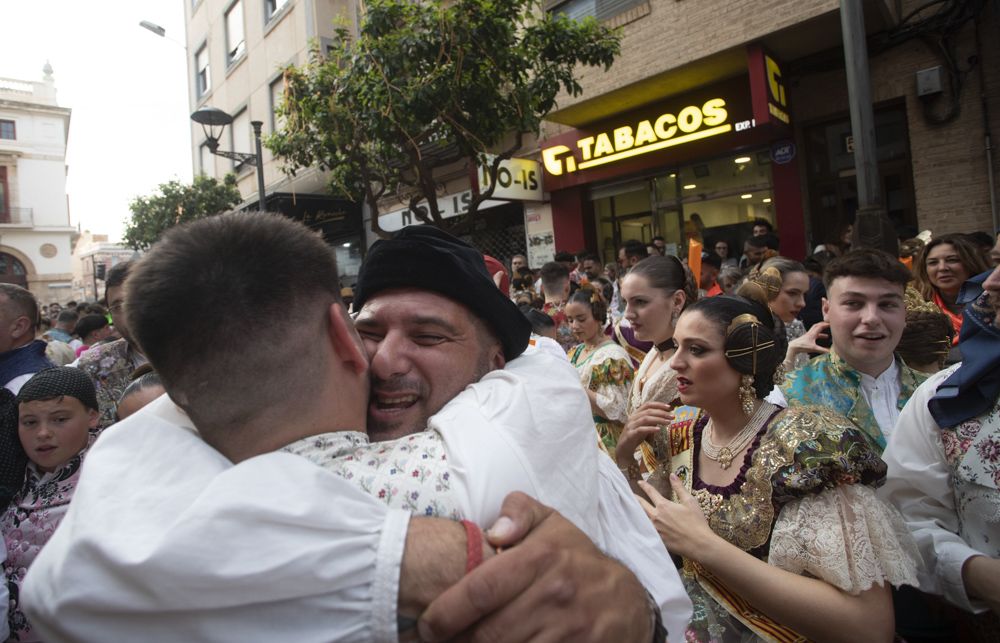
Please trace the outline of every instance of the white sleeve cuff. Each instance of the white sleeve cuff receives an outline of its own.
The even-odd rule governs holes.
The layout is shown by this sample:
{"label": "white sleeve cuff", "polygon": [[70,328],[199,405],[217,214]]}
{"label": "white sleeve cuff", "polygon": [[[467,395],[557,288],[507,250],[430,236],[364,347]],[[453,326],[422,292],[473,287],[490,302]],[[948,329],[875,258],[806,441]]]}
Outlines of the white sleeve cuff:
{"label": "white sleeve cuff", "polygon": [[410,516],[409,512],[398,510],[389,510],[384,521],[379,541],[372,587],[372,632],[374,640],[395,643],[398,639],[398,626],[397,615],[400,574]]}
{"label": "white sleeve cuff", "polygon": [[968,612],[979,613],[987,611],[989,607],[985,602],[972,599],[966,593],[962,574],[963,566],[968,559],[974,556],[979,556],[984,554],[970,547],[963,542],[952,540],[951,541],[938,543],[936,550],[937,558],[937,578],[940,584],[940,589],[946,600]]}

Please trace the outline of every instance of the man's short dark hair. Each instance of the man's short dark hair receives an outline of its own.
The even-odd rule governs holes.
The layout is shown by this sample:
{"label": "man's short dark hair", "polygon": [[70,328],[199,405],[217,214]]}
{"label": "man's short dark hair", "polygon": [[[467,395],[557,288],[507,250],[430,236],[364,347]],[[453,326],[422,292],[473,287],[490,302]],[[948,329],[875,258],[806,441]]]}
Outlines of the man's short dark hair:
{"label": "man's short dark hair", "polygon": [[121,286],[124,284],[129,274],[132,265],[132,261],[123,261],[112,266],[107,272],[105,282],[105,300],[107,300],[107,293],[108,289]]}
{"label": "man's short dark hair", "polygon": [[665,238],[662,236],[658,235],[653,237],[651,241],[655,243],[657,241],[661,241],[665,242]]}
{"label": "man's short dark hair", "polygon": [[709,253],[704,253],[701,260],[703,265],[711,265],[717,269],[721,270],[722,265],[722,261],[720,257],[713,252]]}
{"label": "man's short dark hair", "polygon": [[575,262],[575,258],[573,254],[569,252],[565,251],[561,251],[556,253],[555,252],[554,261],[559,262],[566,262],[571,263]]}
{"label": "man's short dark hair", "polygon": [[850,251],[839,257],[833,259],[825,266],[823,278],[824,285],[828,291],[832,284],[837,278],[846,277],[858,277],[872,279],[884,279],[905,288],[912,278],[910,271],[895,257],[885,251],[869,248],[863,248]]}
{"label": "man's short dark hair", "polygon": [[240,438],[239,428],[264,411],[286,409],[318,395],[326,366],[324,351],[317,350],[317,338],[329,336],[329,305],[340,301],[335,253],[314,232],[280,215],[232,213],[214,216],[171,228],[134,267],[127,282],[126,313],[133,336],[163,381],[172,399],[185,409],[210,443]]}
{"label": "man's short dark hair", "polygon": [[778,251],[780,243],[778,236],[772,233],[767,234],[763,235],[759,238],[763,239],[766,247],[771,250]]}
{"label": "man's short dark hair", "polygon": [[37,326],[39,319],[39,310],[36,298],[30,291],[18,285],[6,283],[0,283],[0,295],[5,295],[9,301],[9,304],[18,315],[27,317],[30,320],[33,327]]}
{"label": "man's short dark hair", "polygon": [[966,233],[965,235],[970,243],[975,246],[984,248],[991,249],[995,243],[995,236],[982,231],[973,231],[975,232]]}
{"label": "man's short dark hair", "polygon": [[751,247],[762,249],[767,249],[769,246],[767,240],[767,235],[760,236],[751,236],[745,240],[745,244]]}
{"label": "man's short dark hair", "polygon": [[566,283],[569,279],[569,272],[565,265],[556,261],[545,263],[540,270],[540,275],[544,291],[551,295],[561,292]]}
{"label": "man's short dark hair", "polygon": [[69,323],[74,324],[78,321],[78,316],[77,312],[73,309],[63,309],[59,314],[57,318],[58,323],[66,324]]}
{"label": "man's short dark hair", "polygon": [[600,257],[595,253],[585,253],[581,258],[581,262],[590,261],[601,263]]}
{"label": "man's short dark hair", "polygon": [[766,227],[768,233],[773,232],[773,225],[767,219],[761,218],[755,218],[752,224],[752,227],[762,226]]}
{"label": "man's short dark hair", "polygon": [[106,316],[95,314],[88,314],[79,319],[76,324],[73,333],[83,339],[92,332],[99,330],[109,325]]}
{"label": "man's short dark hair", "polygon": [[622,246],[626,258],[631,258],[635,257],[641,259],[648,257],[649,253],[646,244],[638,240],[630,239],[624,242]]}

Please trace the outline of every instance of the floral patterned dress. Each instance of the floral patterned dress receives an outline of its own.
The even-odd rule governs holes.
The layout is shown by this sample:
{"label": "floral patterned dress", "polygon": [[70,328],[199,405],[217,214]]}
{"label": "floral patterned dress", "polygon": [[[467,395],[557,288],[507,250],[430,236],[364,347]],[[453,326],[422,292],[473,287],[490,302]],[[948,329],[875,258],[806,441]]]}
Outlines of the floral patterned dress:
{"label": "floral patterned dress", "polygon": [[[19,589],[29,568],[43,547],[48,542],[65,515],[79,479],[81,465],[87,449],[85,448],[59,469],[49,473],[40,472],[32,461],[28,463],[23,486],[13,499],[0,520],[0,524],[7,549],[7,560],[3,565],[10,598],[8,617],[11,636],[9,640],[26,641],[38,641],[19,604]],[[96,433],[91,433],[90,444],[96,437]]]}
{"label": "floral patterned dress", "polygon": [[[642,405],[651,401],[672,405],[680,405],[677,384],[677,373],[667,364],[663,364],[651,375],[652,366],[660,352],[654,347],[646,355],[635,374],[627,406],[627,415],[631,416]],[[666,439],[666,426],[650,443],[645,441],[640,444],[641,455],[647,471],[654,472],[664,464],[669,465],[669,450]],[[653,481],[654,486],[662,490],[661,485]],[[665,475],[660,475],[658,479],[665,482]],[[665,488],[669,494],[669,484]],[[665,470],[666,475],[670,472]]]}
{"label": "floral patterned dress", "polygon": [[602,446],[609,454],[613,454],[627,417],[627,401],[633,378],[633,368],[628,353],[615,342],[608,340],[589,353],[585,344],[580,344],[569,351],[570,361],[577,370],[584,389],[596,393],[597,405],[603,413],[593,415],[595,426]]}
{"label": "floral patterned dress", "polygon": [[[708,416],[702,412],[669,427],[673,469],[699,502],[714,532],[725,540],[756,557],[788,572],[816,577],[854,596],[883,583],[916,585],[919,554],[899,514],[876,498],[873,487],[885,477],[885,466],[872,442],[847,420],[822,408],[775,409],[768,423],[749,448],[734,482],[723,487],[706,484],[698,475],[698,456]],[[785,641],[802,640],[796,632],[759,612],[696,562],[685,560],[682,576],[695,610],[687,634],[688,642],[770,640]]]}

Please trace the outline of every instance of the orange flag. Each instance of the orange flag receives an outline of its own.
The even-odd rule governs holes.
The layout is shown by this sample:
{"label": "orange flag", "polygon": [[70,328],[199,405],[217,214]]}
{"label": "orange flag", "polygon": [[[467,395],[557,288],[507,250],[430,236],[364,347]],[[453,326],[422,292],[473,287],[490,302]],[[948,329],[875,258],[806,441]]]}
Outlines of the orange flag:
{"label": "orange flag", "polygon": [[702,260],[702,256],[703,244],[695,239],[690,237],[689,241],[688,258],[688,264],[694,276],[696,286],[700,287],[700,283]]}

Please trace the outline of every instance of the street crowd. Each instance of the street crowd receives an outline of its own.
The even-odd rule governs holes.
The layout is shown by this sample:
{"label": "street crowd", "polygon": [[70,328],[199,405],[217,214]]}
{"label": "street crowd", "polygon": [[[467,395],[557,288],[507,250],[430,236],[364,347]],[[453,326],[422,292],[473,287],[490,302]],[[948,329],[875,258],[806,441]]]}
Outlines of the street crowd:
{"label": "street crowd", "polygon": [[613,263],[590,251],[564,253],[534,270],[523,255],[495,259],[440,228],[413,225],[371,245],[353,288],[342,290],[334,253],[314,232],[280,215],[227,213],[171,228],[142,258],[109,269],[104,302],[43,306],[24,288],[0,283],[0,521],[6,556],[0,632],[13,641],[435,641],[462,638],[484,641],[1000,641],[1000,236],[922,233],[902,240],[897,253],[853,247],[850,226],[804,258],[783,257],[770,221],[749,223],[741,248],[691,222],[685,260],[667,253],[664,238],[625,241]]}

